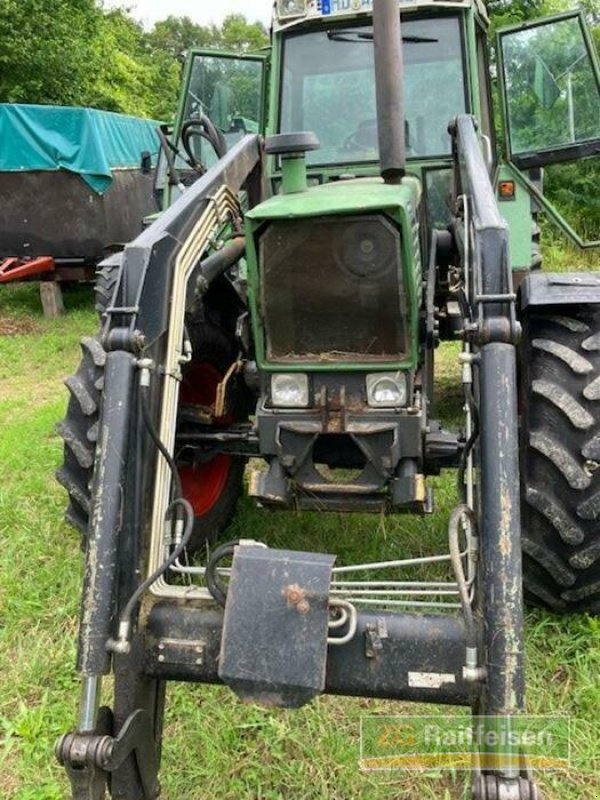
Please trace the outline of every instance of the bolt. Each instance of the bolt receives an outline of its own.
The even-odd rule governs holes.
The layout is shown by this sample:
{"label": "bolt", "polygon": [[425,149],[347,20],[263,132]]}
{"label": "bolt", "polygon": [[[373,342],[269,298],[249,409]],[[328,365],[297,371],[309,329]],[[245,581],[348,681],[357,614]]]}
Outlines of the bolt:
{"label": "bolt", "polygon": [[289,604],[296,606],[302,601],[304,597],[304,593],[302,589],[297,585],[292,585],[285,588],[284,593]]}
{"label": "bolt", "polygon": [[297,605],[297,610],[299,613],[304,615],[308,613],[310,609],[310,605],[306,599],[300,601]]}

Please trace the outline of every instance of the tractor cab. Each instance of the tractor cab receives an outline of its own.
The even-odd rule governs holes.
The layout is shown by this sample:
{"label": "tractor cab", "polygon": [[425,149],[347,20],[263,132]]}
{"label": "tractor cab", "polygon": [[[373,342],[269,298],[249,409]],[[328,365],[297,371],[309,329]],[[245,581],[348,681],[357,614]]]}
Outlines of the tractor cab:
{"label": "tractor cab", "polygon": [[[460,114],[471,114],[477,121],[479,133],[503,213],[510,227],[513,270],[526,271],[539,261],[536,215],[542,210],[576,246],[586,244],[543,194],[543,166],[597,155],[600,132],[597,110],[599,80],[597,56],[581,12],[571,12],[501,31],[496,42],[497,62],[490,71],[487,13],[483,2],[425,2],[400,3],[402,18],[406,158],[409,172],[420,179],[423,189],[424,214],[430,230],[448,226],[453,216],[452,149],[449,122]],[[181,144],[188,123],[208,116],[230,147],[248,132],[269,135],[310,131],[318,137],[321,147],[307,155],[308,186],[379,174],[372,13],[372,1],[301,0],[291,3],[282,1],[275,6],[269,51],[245,55],[193,49],[188,55],[173,141]],[[198,176],[198,163],[210,167],[219,157],[205,136],[192,136],[193,158],[178,161],[184,185]],[[282,159],[271,156],[266,167],[273,193],[281,191]],[[492,97],[492,74],[497,78],[504,131],[498,136]],[[168,192],[166,206],[174,198]]]}

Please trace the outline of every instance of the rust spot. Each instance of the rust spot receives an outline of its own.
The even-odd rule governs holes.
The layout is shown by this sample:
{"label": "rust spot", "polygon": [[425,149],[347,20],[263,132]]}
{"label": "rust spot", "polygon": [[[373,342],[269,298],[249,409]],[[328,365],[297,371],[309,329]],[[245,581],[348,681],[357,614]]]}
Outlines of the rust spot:
{"label": "rust spot", "polygon": [[503,556],[507,557],[510,555],[512,547],[512,543],[509,525],[512,515],[512,504],[510,494],[507,490],[503,490],[501,496],[502,520],[502,531],[499,540],[500,550]]}
{"label": "rust spot", "polygon": [[310,609],[310,605],[306,596],[305,590],[296,584],[295,584],[284,587],[283,593],[289,605],[296,608],[299,613],[304,615],[308,613]]}
{"label": "rust spot", "polygon": [[283,588],[283,593],[287,601],[290,605],[297,606],[301,603],[305,601],[305,595],[304,591],[301,587],[296,584],[287,586]]}
{"label": "rust spot", "polygon": [[299,613],[304,615],[308,613],[310,609],[310,605],[306,599],[300,601],[297,605],[297,610]]}

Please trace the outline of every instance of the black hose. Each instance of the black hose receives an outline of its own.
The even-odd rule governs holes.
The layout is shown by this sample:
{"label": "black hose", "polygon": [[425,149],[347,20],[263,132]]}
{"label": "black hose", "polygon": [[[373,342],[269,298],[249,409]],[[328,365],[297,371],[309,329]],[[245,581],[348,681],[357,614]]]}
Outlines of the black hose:
{"label": "black hose", "polygon": [[157,130],[159,138],[167,163],[167,169],[169,176],[169,182],[171,186],[178,186],[180,182],[180,178],[173,157],[174,149],[161,125]]}
{"label": "black hose", "polygon": [[171,498],[177,499],[182,498],[183,494],[181,481],[175,461],[160,439],[150,416],[147,394],[149,387],[142,386],[141,389],[141,402],[142,414],[146,427],[151,438],[157,449],[165,459],[171,471],[175,488]]}
{"label": "black hose", "polygon": [[220,581],[217,571],[218,565],[224,558],[234,556],[235,548],[240,542],[236,540],[219,546],[212,553],[207,564],[205,577],[208,590],[217,603],[224,608],[226,604],[227,594],[227,589]]}
{"label": "black hose", "polygon": [[464,385],[465,398],[471,412],[472,426],[472,431],[461,454],[459,464],[457,476],[457,482],[459,494],[464,503],[466,497],[465,476],[468,460],[472,452],[479,435],[480,430],[479,411],[473,395],[472,388],[468,385]]}
{"label": "black hose", "polygon": [[221,158],[227,153],[227,143],[223,134],[219,128],[213,124],[212,120],[208,116],[204,115],[201,118],[201,122],[209,136],[212,142],[218,157]]}
{"label": "black hose", "polygon": [[[191,505],[183,496],[181,480],[174,460],[161,440],[150,417],[148,395],[149,386],[140,386],[140,402],[143,421],[150,437],[157,449],[165,459],[171,471],[175,488],[171,493],[175,495],[167,509],[166,518],[174,509],[181,509],[183,513],[184,527],[181,540],[176,546],[167,560],[162,564],[145,580],[136,589],[128,601],[120,616],[120,627],[124,630],[118,637],[128,639],[131,625],[131,620],[136,606],[142,596],[181,556],[189,544],[193,532],[194,522],[194,512]],[[175,516],[176,524],[180,520],[180,516],[176,512]]]}
{"label": "black hose", "polygon": [[193,168],[204,173],[206,168],[197,158],[191,147],[191,141],[193,137],[199,137],[206,140],[214,150],[219,160],[227,153],[227,146],[223,136],[212,123],[208,117],[203,116],[198,120],[189,120],[185,122],[182,128],[181,140],[184,149]]}
{"label": "black hose", "polygon": [[176,546],[167,560],[162,564],[144,581],[140,584],[127,603],[120,617],[120,623],[129,623],[136,605],[141,597],[181,556],[188,545],[193,531],[194,517],[194,512],[189,502],[182,498],[178,498],[171,503],[167,510],[167,515],[176,506],[183,508],[185,521],[183,534],[181,540]]}

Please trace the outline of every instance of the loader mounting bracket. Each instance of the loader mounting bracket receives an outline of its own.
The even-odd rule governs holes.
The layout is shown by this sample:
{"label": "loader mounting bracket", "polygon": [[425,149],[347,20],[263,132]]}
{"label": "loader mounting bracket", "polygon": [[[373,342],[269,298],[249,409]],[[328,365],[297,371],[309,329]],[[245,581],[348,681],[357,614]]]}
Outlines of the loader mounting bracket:
{"label": "loader mounting bracket", "polygon": [[66,769],[71,785],[73,800],[104,800],[106,787],[111,773],[120,767],[128,756],[134,755],[143,789],[144,800],[154,800],[159,797],[160,789],[158,781],[158,759],[152,733],[152,721],[147,713],[140,709],[131,714],[124,724],[118,736],[114,737],[109,734],[112,727],[112,715],[109,709],[103,708],[99,711],[98,724],[94,732],[86,733],[74,732],[61,737],[56,746],[56,755],[58,760]]}

